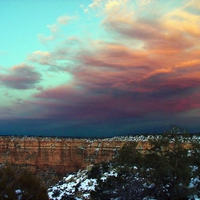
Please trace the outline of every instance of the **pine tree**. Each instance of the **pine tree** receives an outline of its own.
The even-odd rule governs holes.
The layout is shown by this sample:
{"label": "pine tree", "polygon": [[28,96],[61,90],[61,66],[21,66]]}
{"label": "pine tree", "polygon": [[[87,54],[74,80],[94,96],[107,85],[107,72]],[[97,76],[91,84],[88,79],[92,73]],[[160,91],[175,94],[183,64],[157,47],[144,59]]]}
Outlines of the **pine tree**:
{"label": "pine tree", "polygon": [[191,166],[190,158],[188,156],[188,150],[184,147],[184,143],[183,138],[188,137],[188,133],[176,127],[172,127],[169,131],[165,132],[160,138],[155,137],[155,138],[150,140],[149,142],[151,146],[149,153],[145,155],[145,166],[143,174],[150,182],[154,184],[154,188],[157,198],[162,199],[187,199],[188,195],[190,194],[191,190],[188,186],[191,179],[192,178],[190,165]]}

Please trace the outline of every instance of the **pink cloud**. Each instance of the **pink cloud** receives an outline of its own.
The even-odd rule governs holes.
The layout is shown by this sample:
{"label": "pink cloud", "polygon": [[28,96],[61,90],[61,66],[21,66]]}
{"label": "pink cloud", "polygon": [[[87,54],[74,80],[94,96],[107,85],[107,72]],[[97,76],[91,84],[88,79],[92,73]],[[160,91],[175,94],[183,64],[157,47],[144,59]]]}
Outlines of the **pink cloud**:
{"label": "pink cloud", "polygon": [[[94,120],[129,118],[142,116],[151,113],[163,112],[163,114],[181,112],[198,107],[199,105],[195,99],[200,83],[200,79],[184,78],[170,78],[171,73],[163,74],[164,73],[155,74],[143,80],[128,81],[134,75],[129,72],[123,74],[117,73],[107,72],[99,74],[98,71],[91,70],[89,71],[76,73],[77,78],[77,82],[71,87],[64,86],[41,91],[41,92],[35,95],[36,101],[41,107],[41,110],[44,110],[44,116],[52,118],[58,118],[60,117],[67,120],[79,120],[83,119]],[[190,95],[189,100],[185,99],[185,95]]]}
{"label": "pink cloud", "polygon": [[[86,50],[81,48],[74,58],[77,64],[74,69],[70,70],[73,76],[74,83],[70,86],[59,86],[54,88],[43,90],[39,93],[35,95],[35,103],[41,106],[41,110],[44,110],[44,116],[48,117],[57,118],[61,117],[68,120],[83,119],[97,120],[141,117],[150,113],[176,114],[176,112],[182,112],[197,108],[199,105],[193,97],[197,95],[200,82],[199,76],[198,59],[195,59],[199,52],[192,53],[186,50],[190,48],[194,42],[185,37],[176,33],[171,32],[167,35],[160,33],[156,34],[157,25],[153,24],[153,31],[149,38],[145,39],[143,48],[135,48],[129,45],[123,45],[120,43],[110,43],[103,41],[95,41],[91,47]],[[184,99],[187,95],[191,95],[189,100]],[[179,38],[180,40],[175,45],[175,41]],[[190,72],[186,71],[190,66]]]}
{"label": "pink cloud", "polygon": [[10,88],[19,89],[30,89],[34,87],[40,81],[41,77],[41,75],[37,72],[35,71],[34,67],[24,64],[20,64],[22,65],[19,65],[12,67],[9,73],[10,74],[0,74],[0,82],[5,86]]}
{"label": "pink cloud", "polygon": [[80,97],[85,95],[86,93],[86,91],[85,90],[80,88],[81,89],[75,89],[72,85],[70,86],[59,86],[57,87],[44,90],[42,90],[38,93],[37,93],[33,96],[36,98],[52,101],[65,102],[67,106],[67,104],[76,103],[80,98]]}
{"label": "pink cloud", "polygon": [[[200,54],[195,36],[188,32],[185,25],[184,31],[177,28],[174,24],[170,24],[171,16],[166,17],[167,23],[161,16],[160,18],[150,17],[149,19],[138,17],[138,12],[132,10],[127,6],[131,1],[126,1],[123,6],[123,1],[94,1],[88,9],[98,9],[103,8],[103,18],[100,28],[104,28],[106,37],[100,40],[86,39],[75,37],[66,40],[57,47],[51,52],[43,52],[39,51],[35,52],[30,56],[29,60],[43,65],[58,67],[60,59],[72,64],[70,65],[66,64],[62,69],[70,73],[73,78],[72,84],[68,85],[59,85],[53,88],[42,89],[34,95],[31,103],[40,109],[44,118],[61,118],[66,120],[82,120],[86,119],[91,120],[131,119],[135,117],[144,117],[155,113],[159,113],[164,116],[179,113],[198,108],[200,77],[199,58]],[[186,16],[181,18],[182,22],[193,16]]]}

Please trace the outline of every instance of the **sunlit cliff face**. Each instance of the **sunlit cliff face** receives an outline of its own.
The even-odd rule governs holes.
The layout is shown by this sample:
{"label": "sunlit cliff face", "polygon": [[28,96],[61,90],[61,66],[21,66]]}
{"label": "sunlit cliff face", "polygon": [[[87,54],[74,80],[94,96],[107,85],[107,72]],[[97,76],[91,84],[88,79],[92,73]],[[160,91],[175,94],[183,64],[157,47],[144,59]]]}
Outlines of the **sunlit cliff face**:
{"label": "sunlit cliff face", "polygon": [[199,40],[200,34],[200,6],[198,0],[183,1],[133,0],[97,0],[80,2],[71,2],[66,1],[58,2],[53,0],[50,4],[46,1],[21,3],[7,2],[2,5],[0,15],[5,19],[2,25],[4,31],[0,35],[4,39],[0,52],[0,92],[1,96],[0,111],[1,126],[0,130],[2,134],[33,134],[50,135],[107,136],[131,133],[160,131],[172,124],[177,124],[197,132],[199,115],[200,101],[199,91],[200,79],[200,44]]}

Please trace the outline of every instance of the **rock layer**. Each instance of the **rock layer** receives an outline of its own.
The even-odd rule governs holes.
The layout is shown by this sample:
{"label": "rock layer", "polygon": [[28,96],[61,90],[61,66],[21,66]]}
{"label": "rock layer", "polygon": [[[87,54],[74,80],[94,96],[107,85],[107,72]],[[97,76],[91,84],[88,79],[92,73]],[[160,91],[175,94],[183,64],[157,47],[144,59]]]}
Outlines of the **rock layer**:
{"label": "rock layer", "polygon": [[98,163],[111,160],[115,154],[116,151],[123,146],[126,141],[113,141],[105,140],[97,139],[99,140],[79,139],[67,139],[53,138],[31,137],[0,137],[0,163],[6,163],[13,164],[17,166],[22,166],[31,169],[33,172],[39,169],[42,170],[47,170],[51,169],[57,172],[62,173],[74,172],[80,169],[84,169],[87,166],[91,164]]}
{"label": "rock layer", "polygon": [[[137,148],[143,150],[144,150],[150,147],[148,141],[149,138],[155,137],[150,135],[146,136],[139,135],[141,136],[119,137],[103,139],[82,139],[62,138],[40,137],[13,137],[5,136],[0,137],[0,164],[8,163],[13,165],[22,167],[27,168],[33,172],[44,170],[45,171],[54,171],[57,173],[66,173],[78,171],[80,169],[84,169],[88,166],[92,164],[110,161],[121,147],[128,142],[132,142],[136,141],[138,143]],[[195,137],[191,140],[199,141],[199,137]],[[183,145],[187,148],[188,143],[187,142]]]}

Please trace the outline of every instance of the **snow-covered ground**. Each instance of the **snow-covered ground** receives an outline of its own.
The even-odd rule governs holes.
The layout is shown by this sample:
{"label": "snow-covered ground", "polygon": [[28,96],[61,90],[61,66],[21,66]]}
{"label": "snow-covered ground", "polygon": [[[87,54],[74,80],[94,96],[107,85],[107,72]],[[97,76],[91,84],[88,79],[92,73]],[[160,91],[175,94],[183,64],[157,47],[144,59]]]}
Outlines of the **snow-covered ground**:
{"label": "snow-covered ground", "polygon": [[[69,141],[77,141],[84,140],[88,142],[99,141],[138,141],[148,141],[148,140],[156,137],[157,138],[161,138],[162,136],[162,134],[153,134],[155,135],[149,134],[138,134],[140,135],[135,134],[137,135],[132,135],[118,136],[107,138],[74,138],[56,137],[41,137],[23,136],[10,136],[10,137],[11,141],[18,140],[25,141],[23,140],[38,141],[38,140],[45,141],[55,141],[59,142],[64,140]],[[187,138],[188,141],[196,141],[200,142],[200,134],[190,134],[190,137]],[[6,136],[7,139],[9,136]],[[185,138],[183,137],[183,139],[187,139]],[[5,136],[0,136],[3,137]]]}
{"label": "snow-covered ground", "polygon": [[[68,196],[73,196],[78,200],[78,199],[81,200],[90,199],[90,193],[91,191],[95,191],[95,187],[97,186],[97,179],[92,178],[88,178],[88,170],[85,170],[81,171],[76,172],[78,173],[68,175],[68,176],[63,178],[63,180],[56,184],[56,185],[49,188],[48,191],[49,198],[52,200],[60,200],[65,197]],[[111,170],[113,171],[105,172],[101,178],[102,181],[104,181],[109,177],[113,176],[117,177],[118,175],[116,171],[115,170]]]}
{"label": "snow-covered ground", "polygon": [[[48,195],[50,199],[51,200],[63,200],[70,197],[73,199],[78,200],[89,200],[91,191],[95,191],[96,187],[97,185],[98,187],[98,180],[94,178],[89,178],[88,173],[89,175],[88,170],[83,170],[73,174],[69,174],[67,177],[63,177],[63,180],[59,181],[56,185],[53,186],[48,189]],[[116,169],[112,169],[112,170],[108,169],[108,171],[104,171],[101,175],[100,180],[104,182],[110,177],[116,177],[119,175]],[[196,185],[200,180],[199,178],[192,178],[188,187],[192,188],[197,186]],[[194,195],[190,197],[189,196],[188,200],[200,200],[200,198],[196,195]],[[145,200],[156,200],[156,199],[148,197],[146,197],[142,199]],[[143,184],[144,187],[151,187],[151,185]],[[113,198],[113,200],[118,200],[118,198]],[[137,166],[133,168],[137,170]],[[135,177],[136,181],[139,178]]]}
{"label": "snow-covered ground", "polygon": [[[62,178],[64,179],[54,186],[50,187],[48,190],[48,194],[50,199],[60,200],[66,196],[75,196],[75,193],[81,193],[83,199],[89,199],[90,197],[90,191],[94,191],[97,183],[97,180],[95,179],[88,179],[87,174],[87,170],[83,170],[85,171],[80,171],[75,174],[70,174],[69,176]],[[81,199],[77,197],[76,199]]]}
{"label": "snow-covered ground", "polygon": [[[97,179],[91,178],[88,177],[88,170],[84,170],[80,171],[76,172],[78,173],[71,174],[66,177],[63,177],[63,180],[58,182],[55,186],[53,186],[48,189],[48,193],[50,200],[61,200],[68,196],[73,196],[75,199],[80,200],[90,199],[90,193],[91,191],[95,191],[95,187],[97,186]],[[104,182],[109,177],[117,177],[118,175],[114,168],[113,170],[105,172],[103,174],[100,179]]]}

